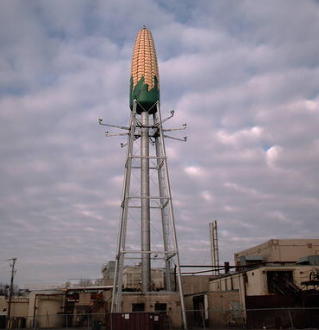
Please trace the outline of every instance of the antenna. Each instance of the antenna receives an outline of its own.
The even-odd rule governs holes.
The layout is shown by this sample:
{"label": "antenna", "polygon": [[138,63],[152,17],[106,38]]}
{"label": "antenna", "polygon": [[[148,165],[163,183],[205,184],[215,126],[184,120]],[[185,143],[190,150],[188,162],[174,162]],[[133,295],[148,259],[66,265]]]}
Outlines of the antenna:
{"label": "antenna", "polygon": [[209,224],[210,229],[210,233],[211,253],[211,257],[213,269],[212,274],[215,275],[219,275],[219,254],[218,241],[218,237],[217,220],[215,220]]}
{"label": "antenna", "polygon": [[16,272],[15,268],[15,264],[17,259],[18,258],[14,257],[10,259],[8,259],[8,261],[12,261],[11,265],[10,263],[11,273],[11,278],[9,291],[8,308],[7,318],[8,318],[7,322],[7,326],[9,329],[9,325],[11,316],[11,308],[13,292],[14,278]]}

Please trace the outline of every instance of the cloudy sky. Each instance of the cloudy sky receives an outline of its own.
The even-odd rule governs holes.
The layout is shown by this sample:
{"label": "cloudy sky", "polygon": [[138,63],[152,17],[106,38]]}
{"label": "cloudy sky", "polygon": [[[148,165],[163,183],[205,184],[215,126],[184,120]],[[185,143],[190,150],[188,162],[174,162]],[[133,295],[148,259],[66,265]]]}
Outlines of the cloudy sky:
{"label": "cloudy sky", "polygon": [[99,278],[102,264],[114,257],[119,215],[125,150],[119,148],[123,138],[105,138],[103,128],[97,125],[97,117],[103,117],[105,121],[125,125],[129,119],[128,94],[130,60],[133,43],[138,29],[144,24],[151,28],[156,44],[160,69],[162,113],[175,109],[176,115],[171,125],[188,124],[188,143],[167,141],[171,179],[182,264],[210,264],[208,222],[218,219],[221,260],[232,260],[233,253],[272,238],[318,238],[319,190],[318,184],[319,138],[319,65],[318,61],[319,3],[314,0],[223,1],[107,0],[80,0],[30,1],[2,0],[0,6],[0,134],[1,138],[0,189],[0,282],[9,280],[9,264],[6,259],[17,256],[17,283],[22,286],[26,284],[62,282],[70,279]]}

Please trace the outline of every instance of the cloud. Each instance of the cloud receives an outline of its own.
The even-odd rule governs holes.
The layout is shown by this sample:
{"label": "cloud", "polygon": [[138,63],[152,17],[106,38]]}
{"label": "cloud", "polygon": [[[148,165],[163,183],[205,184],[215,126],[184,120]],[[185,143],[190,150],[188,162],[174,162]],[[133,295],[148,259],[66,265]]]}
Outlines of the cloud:
{"label": "cloud", "polygon": [[282,148],[279,146],[271,146],[266,152],[266,161],[269,167],[275,167],[277,162],[279,158],[281,153],[282,153]]}
{"label": "cloud", "polygon": [[203,172],[201,168],[199,167],[193,166],[189,166],[184,169],[185,173],[189,175],[190,176],[202,176],[203,174]]}
{"label": "cloud", "polygon": [[[101,265],[114,258],[116,243],[125,157],[125,150],[119,147],[125,138],[105,138],[104,127],[98,126],[96,118],[103,117],[104,122],[127,125],[130,112],[128,105],[128,90],[130,57],[136,32],[144,24],[151,28],[158,53],[161,82],[161,102],[163,117],[173,108],[177,114],[165,126],[174,127],[187,122],[187,131],[175,135],[188,137],[187,143],[166,140],[166,146],[182,263],[210,263],[208,223],[217,218],[220,234],[221,260],[232,260],[233,253],[272,238],[318,236],[319,191],[318,182],[319,141],[318,136],[319,117],[318,14],[317,1],[300,2],[270,1],[259,3],[248,1],[226,3],[209,1],[168,3],[163,1],[95,1],[79,0],[46,2],[5,0],[0,3],[0,115],[1,161],[0,165],[1,259],[18,256],[17,283],[63,281],[72,278],[100,276]],[[138,210],[130,213],[132,246],[138,246],[139,235]],[[161,246],[160,230],[154,223],[154,246]],[[1,267],[0,281],[9,281],[9,268]],[[132,182],[133,193],[138,193],[139,177],[134,175]]]}

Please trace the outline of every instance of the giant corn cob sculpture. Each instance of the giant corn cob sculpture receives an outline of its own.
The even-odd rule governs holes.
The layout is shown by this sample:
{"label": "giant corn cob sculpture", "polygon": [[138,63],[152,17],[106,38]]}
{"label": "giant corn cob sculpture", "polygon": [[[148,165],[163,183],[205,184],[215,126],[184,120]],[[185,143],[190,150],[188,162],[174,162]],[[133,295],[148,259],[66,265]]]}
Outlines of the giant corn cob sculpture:
{"label": "giant corn cob sculpture", "polygon": [[153,38],[150,30],[144,28],[139,31],[137,35],[133,52],[131,70],[130,95],[130,108],[133,109],[133,100],[137,100],[137,114],[145,111],[152,113],[156,113],[156,104],[159,99],[159,77],[157,60]]}
{"label": "giant corn cob sculpture", "polygon": [[[164,302],[176,302],[174,313],[181,312],[184,326],[187,330],[187,324],[177,240],[165,145],[165,138],[170,138],[164,132],[181,129],[164,129],[162,124],[173,117],[175,111],[171,111],[171,115],[162,120],[159,99],[159,77],[157,60],[153,38],[150,30],[144,27],[138,32],[133,51],[131,71],[130,98],[130,119],[128,127],[100,123],[105,126],[119,128],[127,132],[109,135],[128,135],[128,141],[121,147],[127,147],[127,157],[125,164],[123,192],[121,206],[121,214],[115,266],[111,311],[116,318],[117,313],[128,313],[133,302],[155,304],[159,301]],[[139,260],[140,274],[133,292],[127,292],[124,282],[124,268]],[[161,287],[155,287],[154,268],[162,270],[163,282]],[[162,232],[161,242],[154,233]],[[131,180],[132,174],[140,180]],[[171,138],[186,141],[175,137]],[[140,233],[134,232],[139,229]]]}

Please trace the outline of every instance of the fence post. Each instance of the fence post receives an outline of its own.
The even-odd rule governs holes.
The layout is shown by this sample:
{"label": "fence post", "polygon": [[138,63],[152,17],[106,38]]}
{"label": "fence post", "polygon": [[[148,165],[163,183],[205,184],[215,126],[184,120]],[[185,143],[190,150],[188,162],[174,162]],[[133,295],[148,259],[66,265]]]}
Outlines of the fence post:
{"label": "fence post", "polygon": [[291,329],[294,329],[293,319],[292,318],[290,309],[288,309],[288,313],[291,325]]}
{"label": "fence post", "polygon": [[205,317],[205,312],[203,309],[199,311],[201,311],[203,325],[203,329],[206,330]]}

